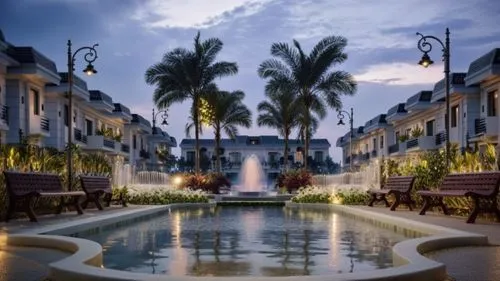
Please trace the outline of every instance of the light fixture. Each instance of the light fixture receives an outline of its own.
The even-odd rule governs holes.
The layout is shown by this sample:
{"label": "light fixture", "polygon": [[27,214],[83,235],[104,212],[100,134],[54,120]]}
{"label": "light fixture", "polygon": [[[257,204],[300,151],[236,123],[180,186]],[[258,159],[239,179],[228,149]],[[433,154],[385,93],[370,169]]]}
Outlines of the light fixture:
{"label": "light fixture", "polygon": [[97,73],[97,72],[91,63],[89,63],[85,69],[84,68],[83,72],[90,76]]}
{"label": "light fixture", "polygon": [[337,124],[338,125],[345,125],[345,122],[344,124],[343,119],[340,119]]}
{"label": "light fixture", "polygon": [[165,126],[169,124],[168,123],[166,119],[163,119],[162,123],[161,124]]}
{"label": "light fixture", "polygon": [[425,52],[421,59],[418,63],[420,65],[426,68],[432,64],[434,63],[430,58],[428,54],[426,53],[428,52]]}

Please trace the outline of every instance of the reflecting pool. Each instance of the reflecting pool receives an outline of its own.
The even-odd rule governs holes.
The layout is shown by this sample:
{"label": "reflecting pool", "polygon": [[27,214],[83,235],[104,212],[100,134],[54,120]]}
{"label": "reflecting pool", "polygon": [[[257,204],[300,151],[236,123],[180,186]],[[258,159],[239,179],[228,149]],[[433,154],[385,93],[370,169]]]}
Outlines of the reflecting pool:
{"label": "reflecting pool", "polygon": [[394,244],[408,238],[401,234],[325,210],[297,210],[280,207],[237,207],[226,206],[209,209],[173,210],[160,216],[144,221],[96,234],[84,237],[102,244],[104,251],[104,265],[108,268],[137,272],[181,276],[279,276],[302,275],[323,275],[374,270],[392,266],[392,254],[391,249]]}

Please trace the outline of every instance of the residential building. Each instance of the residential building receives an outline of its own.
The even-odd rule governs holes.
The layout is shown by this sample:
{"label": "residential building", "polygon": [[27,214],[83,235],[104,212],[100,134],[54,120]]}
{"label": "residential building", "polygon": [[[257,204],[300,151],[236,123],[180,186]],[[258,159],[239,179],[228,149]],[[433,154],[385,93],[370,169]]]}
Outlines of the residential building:
{"label": "residential building", "polygon": [[6,143],[7,133],[9,130],[8,109],[6,97],[6,91],[7,67],[19,66],[19,63],[8,55],[7,52],[9,45],[6,41],[3,34],[0,29],[0,144]]}
{"label": "residential building", "polygon": [[[252,155],[257,156],[270,184],[283,168],[284,158],[283,160],[284,140],[274,136],[254,136],[240,135],[234,139],[222,139],[220,152],[223,172],[233,181],[237,180],[242,165],[245,159]],[[327,139],[311,139],[310,146],[308,154],[316,165],[322,165],[329,155],[330,144]],[[212,139],[200,139],[201,162],[205,162],[205,164],[209,169],[213,167],[215,160],[215,141]],[[294,163],[303,163],[302,152],[304,145],[301,141],[294,139],[289,139],[289,156],[290,166]],[[181,152],[181,156],[186,163],[194,164],[195,150],[195,139],[183,139],[180,144]]]}
{"label": "residential building", "polygon": [[[445,89],[444,78],[435,84],[432,91],[421,91],[407,99],[405,103],[399,103],[390,108],[385,115],[381,114],[366,123],[362,130],[357,129],[350,143],[349,132],[337,140],[336,146],[342,148],[343,169],[358,168],[362,164],[381,157],[402,157],[414,152],[420,152],[438,149],[444,147],[446,140],[445,118],[446,114]],[[500,141],[499,101],[498,96],[500,92],[500,49],[496,48],[472,62],[469,67],[467,73],[450,73],[450,102],[449,137],[450,143],[455,144],[463,150],[476,144],[480,147],[487,143],[498,145]],[[351,165],[350,159],[355,159]]]}

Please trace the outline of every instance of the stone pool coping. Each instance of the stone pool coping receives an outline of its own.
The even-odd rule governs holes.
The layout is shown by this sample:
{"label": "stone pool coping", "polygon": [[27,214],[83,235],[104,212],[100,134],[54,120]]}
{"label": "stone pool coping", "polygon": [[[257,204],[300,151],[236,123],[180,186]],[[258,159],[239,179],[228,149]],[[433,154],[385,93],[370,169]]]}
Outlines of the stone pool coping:
{"label": "stone pool coping", "polygon": [[162,212],[167,212],[173,209],[184,208],[215,207],[215,203],[201,204],[176,204],[146,208],[118,214],[85,222],[75,222],[41,228],[30,233],[9,235],[4,243],[15,246],[29,246],[55,249],[72,253],[69,257],[50,264],[50,278],[55,281],[64,280],[96,280],[100,281],[121,280],[133,280],[156,281],[162,280],[177,281],[199,281],[200,279],[213,281],[223,279],[248,281],[257,279],[262,281],[267,280],[317,281],[326,280],[396,280],[415,281],[419,280],[440,281],[446,279],[446,270],[444,265],[422,256],[427,252],[458,246],[489,245],[487,236],[404,219],[388,215],[341,205],[317,204],[299,204],[288,202],[285,207],[295,209],[327,209],[384,227],[392,228],[396,231],[407,231],[429,235],[424,237],[402,241],[393,247],[393,260],[395,267],[364,272],[350,273],[331,275],[305,276],[261,277],[250,276],[240,277],[206,277],[155,275],[107,269],[102,267],[102,248],[100,244],[89,240],[79,238],[60,236],[102,229],[141,219]]}

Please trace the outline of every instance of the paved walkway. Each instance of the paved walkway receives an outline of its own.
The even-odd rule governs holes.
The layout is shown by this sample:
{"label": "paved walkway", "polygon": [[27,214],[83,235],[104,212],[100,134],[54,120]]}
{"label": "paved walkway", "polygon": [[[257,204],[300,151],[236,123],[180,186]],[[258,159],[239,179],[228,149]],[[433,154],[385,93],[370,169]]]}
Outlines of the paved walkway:
{"label": "paved walkway", "polygon": [[490,281],[500,280],[500,223],[483,220],[477,220],[475,224],[467,224],[464,217],[451,217],[429,212],[424,216],[418,215],[418,211],[399,210],[392,213],[388,208],[376,207],[372,208],[365,206],[359,206],[355,208],[360,208],[407,219],[441,226],[474,233],[482,234],[487,236],[492,246],[488,247],[464,247],[448,249],[430,253],[425,256],[445,264],[451,280],[462,281]]}

